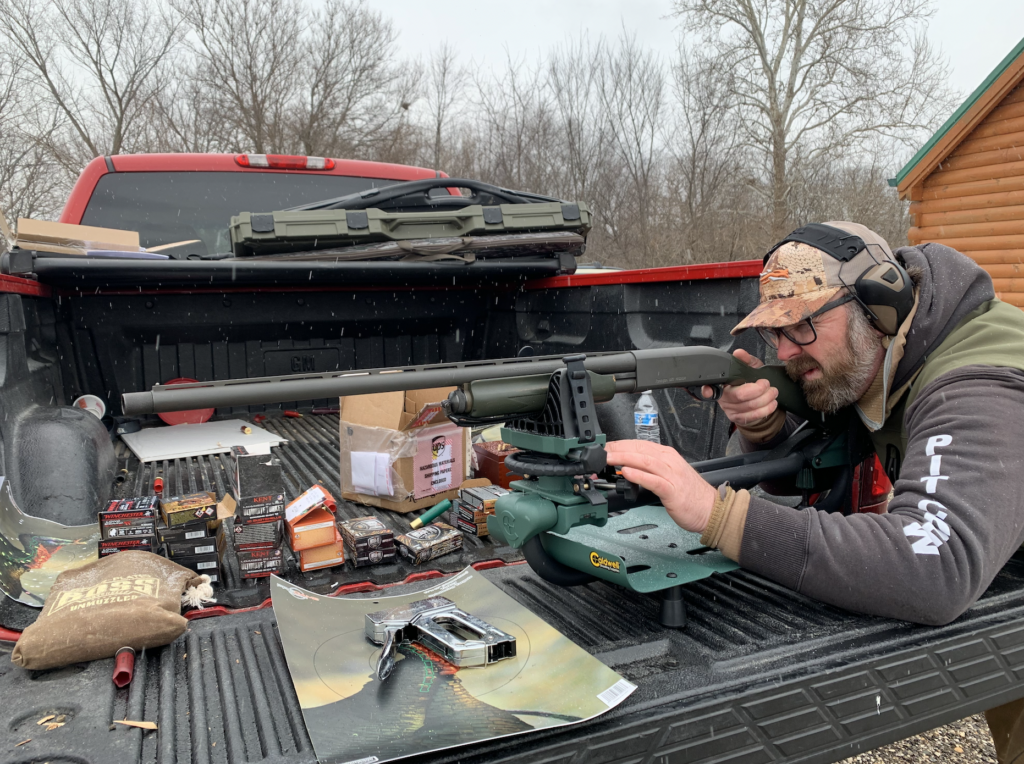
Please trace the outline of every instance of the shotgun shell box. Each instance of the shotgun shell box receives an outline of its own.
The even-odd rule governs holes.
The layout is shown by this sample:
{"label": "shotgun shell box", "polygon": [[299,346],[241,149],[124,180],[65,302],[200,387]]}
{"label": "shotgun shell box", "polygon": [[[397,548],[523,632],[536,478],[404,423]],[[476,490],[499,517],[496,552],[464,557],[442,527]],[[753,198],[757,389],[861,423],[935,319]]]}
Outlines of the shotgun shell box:
{"label": "shotgun shell box", "polygon": [[[355,568],[365,567],[373,565],[390,563],[394,561],[397,555],[393,547],[389,549],[381,549],[381,548],[369,550],[366,554],[357,556],[353,555],[350,558]],[[349,550],[351,554],[351,548]]]}
{"label": "shotgun shell box", "polygon": [[338,523],[340,530],[353,558],[366,557],[373,551],[380,551],[385,554],[394,553],[394,532],[379,519],[373,516],[366,516]]}
{"label": "shotgun shell box", "polygon": [[231,533],[232,541],[236,550],[243,550],[280,547],[283,535],[283,520],[279,517],[268,517],[251,520],[244,522],[235,521]]}
{"label": "shotgun shell box", "polygon": [[197,493],[171,497],[160,501],[161,514],[165,525],[170,528],[200,521],[216,520],[217,514],[217,500],[213,492],[200,492]]}
{"label": "shotgun shell box", "polygon": [[284,503],[284,486],[282,464],[278,458],[268,453],[250,453],[244,446],[235,446],[230,450],[234,465],[233,484],[234,492],[237,503],[237,516],[246,517],[258,517],[281,513]]}
{"label": "shotgun shell box", "polygon": [[261,518],[279,518],[283,515],[286,503],[284,493],[278,493],[247,497],[238,501],[235,516],[236,520],[246,521]]}
{"label": "shotgun shell box", "polygon": [[97,513],[102,538],[145,535],[153,535],[156,529],[157,509],[157,498],[152,496],[110,501],[106,508]]}
{"label": "shotgun shell box", "polygon": [[335,536],[333,543],[299,551],[299,566],[301,571],[305,572],[343,564],[345,560],[343,538],[335,526],[334,532]]}
{"label": "shotgun shell box", "polygon": [[479,537],[484,537],[489,535],[486,523],[476,524],[466,521],[458,517],[455,518],[454,525],[460,531]]}
{"label": "shotgun shell box", "polygon": [[215,539],[207,538],[176,542],[169,542],[165,544],[166,556],[177,563],[179,558],[208,554],[212,552],[217,552],[217,543]]}
{"label": "shotgun shell box", "polygon": [[499,497],[508,493],[508,491],[498,486],[481,486],[479,487],[467,488],[460,491],[459,498],[466,507],[476,511],[484,511],[489,510],[493,513],[495,503]]}
{"label": "shotgun shell box", "polygon": [[418,565],[461,548],[462,544],[462,533],[455,528],[440,521],[395,537],[399,553],[410,560],[414,564]]}
{"label": "shotgun shell box", "polygon": [[453,506],[455,516],[456,516],[470,523],[486,523],[486,518],[495,514],[494,509],[484,510],[476,510],[457,501]]}
{"label": "shotgun shell box", "polygon": [[155,536],[144,536],[142,537],[125,537],[106,539],[101,539],[99,543],[99,557],[105,557],[121,551],[129,550],[153,552],[155,544]]}
{"label": "shotgun shell box", "polygon": [[297,552],[334,544],[337,533],[336,522],[332,509],[335,505],[333,498],[322,486],[315,485],[288,504],[284,514],[288,529],[289,541],[292,550]]}
{"label": "shotgun shell box", "polygon": [[220,569],[220,557],[217,551],[196,555],[186,555],[175,557],[174,562],[198,573],[204,573],[208,574],[219,573]]}
{"label": "shotgun shell box", "polygon": [[239,564],[240,574],[243,579],[265,577],[281,571],[283,564],[283,554],[280,548],[272,549],[267,548],[263,549],[243,550],[235,551]]}
{"label": "shotgun shell box", "polygon": [[172,528],[168,528],[162,525],[157,525],[156,533],[160,543],[165,544],[175,542],[194,541],[192,540],[207,538],[209,534],[206,523],[202,522],[197,522]]}

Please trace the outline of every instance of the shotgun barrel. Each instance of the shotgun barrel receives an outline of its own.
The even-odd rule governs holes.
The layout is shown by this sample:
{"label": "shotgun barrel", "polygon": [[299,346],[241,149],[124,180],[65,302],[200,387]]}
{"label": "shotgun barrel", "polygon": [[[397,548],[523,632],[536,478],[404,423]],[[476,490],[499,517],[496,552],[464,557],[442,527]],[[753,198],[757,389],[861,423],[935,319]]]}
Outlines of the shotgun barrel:
{"label": "shotgun barrel", "polygon": [[[537,375],[549,374],[565,366],[562,356],[543,356],[322,373],[216,381],[174,385],[156,385],[149,391],[126,393],[121,397],[124,415],[133,416],[194,409],[273,404],[292,401],[464,385],[476,381],[524,377],[523,385],[536,384]],[[779,403],[785,409],[809,419],[821,418],[808,408],[798,386],[790,380],[781,365],[752,369],[721,349],[703,347],[670,347],[594,354],[586,356],[584,367],[594,374],[614,377],[614,393],[628,393],[661,388],[733,385],[765,378],[779,390]]]}

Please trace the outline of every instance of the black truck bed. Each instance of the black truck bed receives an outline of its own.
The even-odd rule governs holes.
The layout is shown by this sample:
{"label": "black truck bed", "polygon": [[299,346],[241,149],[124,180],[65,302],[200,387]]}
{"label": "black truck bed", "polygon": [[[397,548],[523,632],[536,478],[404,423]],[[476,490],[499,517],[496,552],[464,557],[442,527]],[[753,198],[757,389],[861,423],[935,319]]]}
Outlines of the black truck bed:
{"label": "black truck bed", "polygon": [[[977,606],[948,627],[930,628],[854,615],[807,599],[744,570],[714,577],[685,587],[689,623],[681,632],[658,625],[658,600],[599,582],[575,589],[557,588],[539,579],[512,549],[468,536],[463,551],[434,561],[428,570],[401,563],[358,570],[347,567],[302,575],[290,561],[285,577],[324,594],[378,586],[425,587],[429,583],[403,583],[410,578],[449,574],[470,565],[580,645],[639,686],[622,706],[590,723],[419,757],[415,761],[676,762],[833,761],[979,711],[1018,695],[1024,663],[1024,556],[1012,559]],[[131,688],[118,692],[111,682],[112,660],[41,672],[22,671],[0,661],[0,696],[7,700],[0,711],[2,761],[146,762],[154,764],[224,762],[308,762],[314,758],[283,657],[265,579],[254,585],[239,580],[229,557],[218,606],[245,611],[192,619],[189,631],[172,645],[141,656]],[[289,498],[319,480],[337,494],[338,415],[309,415],[297,420],[272,415],[263,426],[290,439],[275,450],[284,464]],[[226,464],[219,456],[142,466],[121,446],[117,453],[130,474],[119,490],[125,495],[147,494],[156,474],[164,476],[166,491],[223,490]],[[347,518],[375,512],[396,529],[405,528],[405,517],[342,501],[338,514]],[[122,718],[156,721],[161,731],[147,732],[111,724]],[[34,723],[48,714],[65,714],[66,725],[49,733]],[[18,614],[30,621],[37,611],[26,609]]]}
{"label": "black truck bed", "polygon": [[[1024,555],[1011,560],[979,602],[955,622],[940,629],[857,616],[806,599],[745,571],[716,576],[686,587],[689,624],[679,632],[658,625],[658,600],[599,583],[563,590],[540,581],[511,549],[469,537],[463,550],[419,571],[402,563],[356,571],[349,567],[306,575],[289,568],[287,578],[325,595],[382,585],[426,586],[406,580],[452,573],[470,564],[580,645],[639,685],[626,703],[592,722],[422,757],[419,761],[476,762],[829,762],[949,722],[1024,694]],[[121,394],[181,376],[207,380],[282,374],[298,365],[316,371],[510,357],[527,344],[540,355],[694,344],[764,352],[753,336],[729,337],[729,328],[756,303],[756,279],[708,274],[645,282],[605,277],[559,285],[357,288],[312,286],[305,290],[249,286],[106,291],[83,275],[81,287],[49,295],[0,294],[0,431],[5,472],[27,510],[55,472],[87,478],[95,471],[65,439],[51,437],[42,413],[65,414],[76,395],[100,390],[115,405]],[[69,763],[309,762],[313,759],[266,599],[268,586],[237,581],[230,561],[219,605],[235,612],[193,620],[184,637],[139,659],[135,682],[125,691],[114,690],[110,660],[42,672],[23,671],[0,658],[0,764]],[[317,481],[338,492],[337,415],[282,418],[279,410],[241,407],[217,412],[219,416],[270,415],[264,426],[290,439],[277,450],[285,465],[290,497]],[[684,391],[659,392],[664,441],[694,460],[722,454],[729,428],[714,406],[693,401]],[[155,464],[168,493],[226,489],[220,456]],[[115,457],[130,475],[115,491],[123,496],[150,492],[155,467],[140,467],[119,444]],[[612,439],[627,437],[633,400],[623,394],[610,403],[602,425]],[[38,612],[2,598],[0,628],[23,629]],[[153,720],[161,729],[149,733],[111,724],[122,718]],[[65,725],[49,732],[35,723],[48,714],[65,714]],[[370,510],[345,503],[338,513],[351,518]],[[283,408],[331,406],[333,401],[298,401]],[[394,528],[405,521],[388,514]]]}

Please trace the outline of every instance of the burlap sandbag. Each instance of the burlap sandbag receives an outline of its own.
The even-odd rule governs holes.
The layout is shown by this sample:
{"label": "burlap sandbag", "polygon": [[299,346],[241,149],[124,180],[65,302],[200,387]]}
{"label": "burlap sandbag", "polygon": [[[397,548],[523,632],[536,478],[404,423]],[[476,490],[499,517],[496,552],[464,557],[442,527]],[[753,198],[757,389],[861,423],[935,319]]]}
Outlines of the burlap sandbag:
{"label": "burlap sandbag", "polygon": [[62,572],[54,582],[40,617],[22,633],[10,657],[14,664],[27,669],[47,669],[80,662],[112,657],[118,649],[128,646],[137,650],[168,644],[185,631],[187,620],[180,614],[182,593],[187,587],[200,585],[202,579],[198,574],[155,554],[139,551],[123,551],[83,567]]}

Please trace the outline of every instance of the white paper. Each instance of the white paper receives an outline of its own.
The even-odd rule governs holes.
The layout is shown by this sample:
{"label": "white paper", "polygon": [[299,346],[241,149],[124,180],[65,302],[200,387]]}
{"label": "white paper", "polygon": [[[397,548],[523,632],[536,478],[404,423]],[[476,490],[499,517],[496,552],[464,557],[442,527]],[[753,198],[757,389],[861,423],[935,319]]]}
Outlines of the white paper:
{"label": "white paper", "polygon": [[326,499],[324,492],[319,486],[315,486],[302,494],[286,507],[286,521],[290,523],[299,517],[305,514],[316,506],[323,503]]}
{"label": "white paper", "polygon": [[362,494],[376,496],[392,496],[394,491],[391,478],[391,470],[390,459],[388,453],[370,452],[351,452],[351,478],[354,492]]}
{"label": "white paper", "polygon": [[[150,462],[229,452],[233,446],[244,446],[248,449],[275,446],[287,440],[264,429],[240,420],[223,420],[200,423],[148,428],[135,433],[121,435],[122,440],[142,462]],[[251,434],[245,434],[242,430],[243,426],[251,429]]]}

